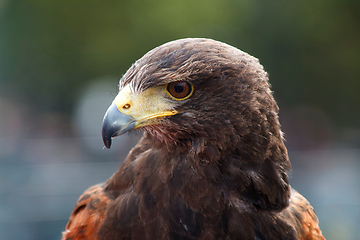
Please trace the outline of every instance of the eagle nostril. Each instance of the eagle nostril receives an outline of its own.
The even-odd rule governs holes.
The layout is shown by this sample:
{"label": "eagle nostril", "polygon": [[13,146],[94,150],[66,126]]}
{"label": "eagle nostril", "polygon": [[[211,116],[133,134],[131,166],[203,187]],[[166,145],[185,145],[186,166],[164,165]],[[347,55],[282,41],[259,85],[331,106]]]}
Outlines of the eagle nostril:
{"label": "eagle nostril", "polygon": [[123,109],[129,109],[130,108],[130,104],[125,104],[123,107]]}

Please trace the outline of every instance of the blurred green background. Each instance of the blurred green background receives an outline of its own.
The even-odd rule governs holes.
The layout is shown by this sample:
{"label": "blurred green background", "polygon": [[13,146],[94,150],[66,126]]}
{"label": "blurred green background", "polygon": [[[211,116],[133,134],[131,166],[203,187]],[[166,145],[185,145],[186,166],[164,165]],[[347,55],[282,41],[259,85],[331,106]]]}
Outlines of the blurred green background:
{"label": "blurred green background", "polygon": [[90,185],[107,179],[116,169],[129,149],[140,136],[120,140],[114,150],[103,150],[100,135],[101,119],[117,90],[117,82],[134,61],[153,48],[168,41],[188,37],[207,37],[226,42],[258,58],[268,72],[274,93],[280,107],[280,117],[293,166],[292,184],[312,202],[319,216],[321,227],[327,239],[357,239],[360,233],[357,227],[360,223],[360,78],[360,0],[275,1],[189,0],[180,1],[154,0],[93,1],[0,0],[0,239],[59,239],[78,195]]}

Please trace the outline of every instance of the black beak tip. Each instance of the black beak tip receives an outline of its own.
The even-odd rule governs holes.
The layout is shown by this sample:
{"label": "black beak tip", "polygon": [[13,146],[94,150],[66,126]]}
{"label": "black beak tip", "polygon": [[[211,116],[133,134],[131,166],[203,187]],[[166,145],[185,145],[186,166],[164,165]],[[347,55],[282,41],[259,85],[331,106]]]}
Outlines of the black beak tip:
{"label": "black beak tip", "polygon": [[104,137],[103,140],[104,144],[107,149],[110,149],[112,141],[111,138],[105,139]]}
{"label": "black beak tip", "polygon": [[107,149],[110,149],[111,144],[111,140],[104,142],[105,145]]}
{"label": "black beak tip", "polygon": [[107,126],[103,126],[102,131],[102,137],[105,147],[109,149],[111,146],[112,141],[112,137],[111,134],[109,134],[107,130]]}

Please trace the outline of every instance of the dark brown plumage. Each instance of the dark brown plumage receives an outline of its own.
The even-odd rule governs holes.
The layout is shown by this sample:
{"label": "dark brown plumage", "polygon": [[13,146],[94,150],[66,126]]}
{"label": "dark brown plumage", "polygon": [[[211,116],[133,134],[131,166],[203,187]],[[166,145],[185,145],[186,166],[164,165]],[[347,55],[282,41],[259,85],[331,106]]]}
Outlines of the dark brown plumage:
{"label": "dark brown plumage", "polygon": [[80,198],[70,218],[63,236],[65,240],[87,239],[247,239],[307,239],[324,239],[318,226],[318,221],[313,209],[307,200],[289,186],[287,171],[291,169],[278,118],[278,108],[269,87],[267,74],[256,58],[226,44],[208,39],[182,39],[165,44],[149,52],[136,62],[120,80],[120,92],[106,113],[103,125],[103,136],[105,145],[110,148],[111,138],[136,128],[145,130],[142,139],[131,151],[118,171],[106,182],[88,189]]}

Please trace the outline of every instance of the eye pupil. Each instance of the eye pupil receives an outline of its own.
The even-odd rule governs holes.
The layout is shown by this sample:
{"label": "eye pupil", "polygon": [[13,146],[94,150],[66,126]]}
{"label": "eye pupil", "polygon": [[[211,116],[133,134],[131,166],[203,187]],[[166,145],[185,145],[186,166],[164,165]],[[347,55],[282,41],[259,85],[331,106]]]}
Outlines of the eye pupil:
{"label": "eye pupil", "polygon": [[180,84],[176,84],[174,87],[175,92],[180,93],[184,92],[183,91],[183,86]]}
{"label": "eye pupil", "polygon": [[192,93],[192,86],[189,82],[183,81],[178,81],[176,82],[172,82],[167,85],[167,91],[169,95],[173,98],[177,100],[183,100],[190,96]]}

